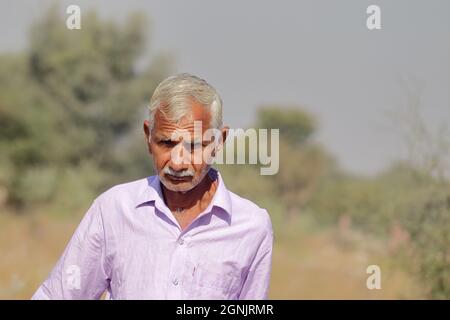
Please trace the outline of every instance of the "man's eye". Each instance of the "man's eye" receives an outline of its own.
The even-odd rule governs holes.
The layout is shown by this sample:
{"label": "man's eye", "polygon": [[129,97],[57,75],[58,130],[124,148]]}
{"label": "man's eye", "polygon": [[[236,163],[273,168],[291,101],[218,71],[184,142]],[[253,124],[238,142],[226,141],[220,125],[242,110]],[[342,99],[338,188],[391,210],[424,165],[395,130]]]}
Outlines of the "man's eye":
{"label": "man's eye", "polygon": [[204,147],[205,146],[204,143],[200,142],[193,142],[189,144],[191,145],[190,146],[191,150],[198,148]]}
{"label": "man's eye", "polygon": [[175,145],[175,142],[170,140],[163,140],[159,141],[159,144],[164,146],[171,147]]}

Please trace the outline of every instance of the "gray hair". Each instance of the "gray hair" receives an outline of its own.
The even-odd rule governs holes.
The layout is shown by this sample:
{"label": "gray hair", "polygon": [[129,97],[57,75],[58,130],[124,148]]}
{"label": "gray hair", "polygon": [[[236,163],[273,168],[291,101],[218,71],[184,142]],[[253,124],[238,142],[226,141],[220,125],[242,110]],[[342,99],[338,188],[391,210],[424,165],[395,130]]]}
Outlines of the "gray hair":
{"label": "gray hair", "polygon": [[162,81],[155,90],[148,106],[149,110],[150,126],[151,130],[154,124],[155,112],[159,109],[168,120],[176,122],[191,112],[190,105],[187,101],[192,98],[209,110],[211,114],[211,127],[218,129],[222,128],[222,101],[215,88],[202,79],[187,73],[183,73],[169,77]]}

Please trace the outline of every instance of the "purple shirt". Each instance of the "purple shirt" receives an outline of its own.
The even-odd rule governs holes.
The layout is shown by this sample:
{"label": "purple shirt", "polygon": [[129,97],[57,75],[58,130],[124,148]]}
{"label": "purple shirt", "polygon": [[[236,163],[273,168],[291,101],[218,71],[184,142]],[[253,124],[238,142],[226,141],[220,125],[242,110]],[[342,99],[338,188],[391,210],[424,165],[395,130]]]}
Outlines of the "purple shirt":
{"label": "purple shirt", "polygon": [[219,173],[212,168],[208,173],[218,179],[218,187],[209,206],[183,231],[164,202],[158,175],[113,187],[99,196],[93,203],[79,225],[61,257],[47,279],[37,290],[31,299],[99,299],[105,290],[109,299],[266,299],[270,277],[273,235],[270,217],[267,212],[250,201],[240,197],[227,189]]}

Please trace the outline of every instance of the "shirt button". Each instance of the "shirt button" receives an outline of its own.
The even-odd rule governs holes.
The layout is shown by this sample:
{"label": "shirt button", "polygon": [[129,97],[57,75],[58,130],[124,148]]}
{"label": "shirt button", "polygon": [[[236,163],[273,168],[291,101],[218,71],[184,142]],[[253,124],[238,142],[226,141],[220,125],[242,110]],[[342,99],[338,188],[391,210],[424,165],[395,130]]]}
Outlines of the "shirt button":
{"label": "shirt button", "polygon": [[178,241],[179,245],[183,245],[184,243],[184,241],[181,237]]}
{"label": "shirt button", "polygon": [[172,281],[175,286],[177,286],[179,282],[178,283],[178,279],[174,278],[176,279],[172,279],[174,280]]}

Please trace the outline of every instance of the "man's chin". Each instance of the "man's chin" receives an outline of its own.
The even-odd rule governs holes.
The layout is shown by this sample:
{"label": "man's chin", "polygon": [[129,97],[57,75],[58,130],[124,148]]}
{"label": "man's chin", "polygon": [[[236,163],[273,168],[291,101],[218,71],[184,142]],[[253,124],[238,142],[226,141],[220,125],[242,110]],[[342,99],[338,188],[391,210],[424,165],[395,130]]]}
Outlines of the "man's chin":
{"label": "man's chin", "polygon": [[190,178],[186,179],[181,179],[179,180],[175,178],[173,179],[172,180],[170,176],[163,176],[159,175],[160,180],[164,187],[169,190],[175,192],[185,192],[189,191],[193,189],[205,178],[208,171],[209,171],[209,167],[207,167],[201,174],[200,176]]}
{"label": "man's chin", "polygon": [[165,188],[171,191],[176,192],[186,192],[191,190],[197,185],[191,181],[179,182],[181,181],[173,182],[167,180],[169,179],[160,179]]}

